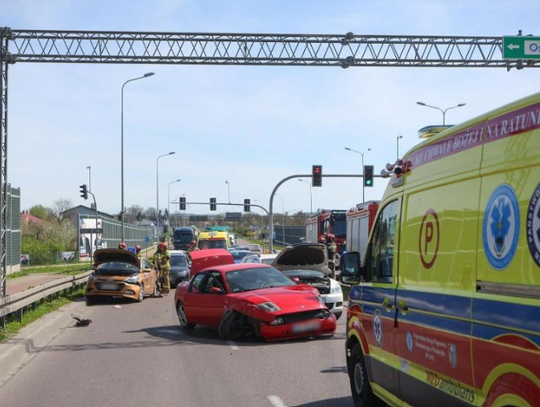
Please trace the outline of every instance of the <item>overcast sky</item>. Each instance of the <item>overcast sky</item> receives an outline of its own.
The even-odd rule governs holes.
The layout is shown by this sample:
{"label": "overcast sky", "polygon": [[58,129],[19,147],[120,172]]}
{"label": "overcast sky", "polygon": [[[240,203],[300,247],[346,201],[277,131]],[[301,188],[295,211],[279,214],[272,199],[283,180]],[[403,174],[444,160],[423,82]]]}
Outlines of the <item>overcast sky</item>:
{"label": "overcast sky", "polygon": [[[374,164],[376,173],[396,156],[396,135],[403,135],[402,152],[418,143],[417,130],[425,125],[441,123],[441,113],[416,105],[416,100],[443,107],[465,102],[467,106],[448,112],[447,121],[455,124],[540,90],[537,70],[408,68],[364,68],[268,67],[19,64],[9,67],[9,182],[22,189],[22,209],[39,204],[49,206],[58,198],[68,198],[75,204],[84,204],[77,187],[88,180],[87,166],[92,166],[92,189],[97,195],[99,210],[116,214],[120,209],[120,88],[126,80],[151,71],[157,75],[125,86],[125,205],[156,206],[156,156],[175,150],[177,154],[160,160],[160,207],[166,208],[168,183],[181,177],[182,181],[171,186],[171,199],[185,193],[188,200],[207,201],[210,196],[226,202],[228,179],[232,202],[250,198],[267,206],[271,190],[279,180],[291,174],[310,173],[312,164],[322,164],[325,173],[360,173],[360,156],[343,150],[345,146],[358,150],[373,149],[365,157],[366,164]],[[480,0],[379,1],[261,0],[163,0],[141,1],[0,0],[0,25],[18,29],[46,29],[261,33],[457,35],[515,35],[519,29],[537,35],[540,1]],[[313,207],[347,209],[362,201],[361,180],[323,180],[323,188],[313,188]],[[309,185],[291,180],[280,189],[285,211],[309,210]],[[375,187],[367,190],[366,199],[380,199],[387,181],[376,180]],[[191,207],[190,212],[205,213],[208,209]],[[277,210],[281,211],[282,201],[278,197]]]}

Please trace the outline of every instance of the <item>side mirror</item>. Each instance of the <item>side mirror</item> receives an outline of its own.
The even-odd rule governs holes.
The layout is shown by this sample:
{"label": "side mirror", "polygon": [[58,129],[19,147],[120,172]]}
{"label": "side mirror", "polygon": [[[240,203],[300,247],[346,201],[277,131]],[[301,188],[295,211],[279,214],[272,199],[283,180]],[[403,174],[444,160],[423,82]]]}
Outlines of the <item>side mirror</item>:
{"label": "side mirror", "polygon": [[347,252],[341,256],[340,261],[341,278],[344,283],[358,283],[364,271],[360,264],[360,254],[357,252]]}
{"label": "side mirror", "polygon": [[221,288],[217,287],[211,287],[210,289],[210,293],[215,294],[225,294],[225,293]]}

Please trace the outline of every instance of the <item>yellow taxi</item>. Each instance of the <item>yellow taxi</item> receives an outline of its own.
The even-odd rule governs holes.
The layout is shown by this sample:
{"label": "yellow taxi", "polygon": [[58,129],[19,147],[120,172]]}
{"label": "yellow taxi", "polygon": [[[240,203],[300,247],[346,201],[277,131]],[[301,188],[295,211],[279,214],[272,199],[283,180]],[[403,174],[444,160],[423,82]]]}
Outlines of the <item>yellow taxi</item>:
{"label": "yellow taxi", "polygon": [[136,254],[126,250],[120,249],[99,249],[94,252],[92,272],[88,279],[86,291],[86,295],[87,303],[91,304],[99,297],[122,297],[134,299],[140,302],[147,296],[158,295],[157,282],[157,272],[153,267],[152,263],[145,258],[140,258]]}
{"label": "yellow taxi", "polygon": [[379,209],[363,261],[353,252],[343,255],[340,260],[342,279],[354,284],[350,291],[348,312],[346,354],[352,394],[356,406],[448,406],[531,407],[540,406],[540,93],[505,106],[432,136],[407,153],[403,159],[388,167],[385,175],[392,175]]}

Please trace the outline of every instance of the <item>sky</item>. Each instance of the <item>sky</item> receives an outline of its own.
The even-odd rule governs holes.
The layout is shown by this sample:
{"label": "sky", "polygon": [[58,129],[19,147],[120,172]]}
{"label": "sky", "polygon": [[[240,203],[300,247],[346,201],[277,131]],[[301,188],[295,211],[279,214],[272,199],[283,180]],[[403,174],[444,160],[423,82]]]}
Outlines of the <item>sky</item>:
{"label": "sky", "polygon": [[[156,206],[156,158],[173,150],[176,154],[159,160],[160,209],[166,209],[169,182],[183,180],[170,186],[171,201],[184,193],[188,201],[228,200],[228,180],[232,203],[247,198],[266,207],[273,187],[285,176],[310,173],[312,164],[322,164],[324,173],[360,174],[360,155],[345,151],[346,147],[365,152],[365,163],[374,165],[376,174],[396,157],[396,136],[403,135],[399,145],[401,154],[418,143],[417,130],[429,124],[441,124],[442,115],[438,111],[416,105],[417,100],[443,108],[466,102],[464,107],[447,112],[447,122],[457,124],[505,104],[539,91],[537,70],[442,68],[361,68],[301,67],[30,64],[19,63],[9,67],[9,102],[8,181],[21,189],[23,210],[37,204],[51,206],[56,199],[70,199],[74,205],[86,203],[79,195],[79,185],[88,182],[88,165],[92,172],[92,188],[101,211],[112,213],[120,212],[120,88],[125,81],[151,71],[155,76],[126,85],[124,112],[125,162],[125,205]],[[419,0],[343,1],[301,0],[166,0],[140,1],[0,0],[0,26],[22,29],[260,33],[368,34],[391,35],[515,35],[518,30],[537,36],[540,2],[520,0]],[[322,188],[313,188],[313,208],[349,209],[362,201],[362,179],[324,179]],[[292,179],[280,188],[275,211],[310,211],[309,185]],[[376,179],[374,188],[366,188],[366,200],[380,200],[388,181]],[[208,207],[191,206],[189,212],[208,213]],[[224,212],[236,209],[218,208]]]}

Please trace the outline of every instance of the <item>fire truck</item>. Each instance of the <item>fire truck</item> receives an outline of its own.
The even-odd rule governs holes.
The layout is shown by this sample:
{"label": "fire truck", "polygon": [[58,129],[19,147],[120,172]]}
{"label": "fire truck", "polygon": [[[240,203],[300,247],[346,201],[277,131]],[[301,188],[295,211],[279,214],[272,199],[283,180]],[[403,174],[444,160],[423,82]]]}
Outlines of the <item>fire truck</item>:
{"label": "fire truck", "polygon": [[379,201],[371,201],[357,204],[355,208],[351,208],[347,213],[346,218],[346,252],[355,251],[360,253],[360,259],[364,256],[367,246],[370,231],[371,231],[377,212],[379,205]]}
{"label": "fire truck", "polygon": [[346,220],[347,210],[321,210],[307,220],[306,229],[306,242],[311,243],[319,242],[320,238],[328,234],[333,234],[340,254],[345,250],[346,234]]}

